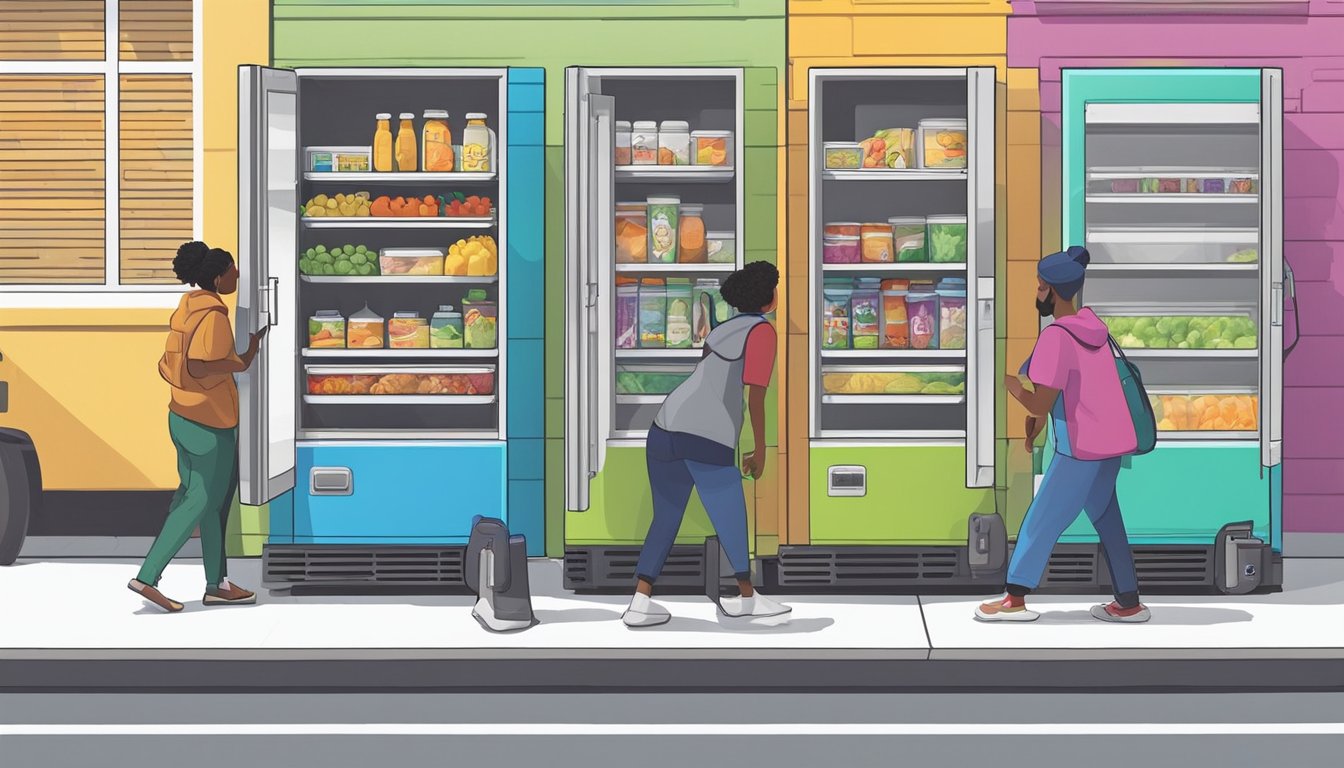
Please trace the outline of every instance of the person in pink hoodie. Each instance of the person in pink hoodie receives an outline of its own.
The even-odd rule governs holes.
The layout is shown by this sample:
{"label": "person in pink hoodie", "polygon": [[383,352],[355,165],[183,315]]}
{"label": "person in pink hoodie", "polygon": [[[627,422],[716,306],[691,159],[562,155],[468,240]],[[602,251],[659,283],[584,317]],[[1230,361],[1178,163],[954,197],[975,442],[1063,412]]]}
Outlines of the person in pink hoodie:
{"label": "person in pink hoodie", "polygon": [[1123,457],[1137,451],[1137,435],[1127,407],[1106,326],[1090,308],[1079,308],[1076,298],[1083,286],[1090,257],[1086,248],[1077,246],[1045,257],[1038,264],[1036,306],[1041,316],[1056,318],[1041,333],[1021,376],[1005,376],[1006,390],[1028,410],[1026,449],[1030,451],[1048,416],[1052,420],[1056,451],[1021,527],[1008,571],[1006,597],[977,607],[976,618],[983,621],[1032,621],[1040,616],[1026,607],[1025,596],[1038,586],[1052,550],[1063,533],[1084,511],[1097,531],[1106,556],[1115,593],[1114,602],[1092,608],[1094,618],[1112,622],[1141,622],[1149,620],[1149,610],[1140,602],[1135,567],[1116,492],[1116,483]]}

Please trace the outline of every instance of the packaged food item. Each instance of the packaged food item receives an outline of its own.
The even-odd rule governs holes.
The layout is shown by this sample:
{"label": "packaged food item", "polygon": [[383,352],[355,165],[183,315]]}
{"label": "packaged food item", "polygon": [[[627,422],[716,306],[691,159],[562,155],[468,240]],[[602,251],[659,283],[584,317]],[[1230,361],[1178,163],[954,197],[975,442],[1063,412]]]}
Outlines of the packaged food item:
{"label": "packaged food item", "polygon": [[465,347],[471,349],[493,349],[497,347],[497,306],[495,302],[487,299],[485,289],[471,289],[463,302],[464,320],[464,337]]}
{"label": "packaged food item", "polygon": [[823,144],[824,164],[825,169],[850,170],[855,170],[862,167],[863,151],[858,142],[827,142]]}
{"label": "packaged food item", "polygon": [[464,172],[488,172],[493,170],[493,157],[496,140],[494,131],[486,126],[487,115],[483,113],[467,113],[467,124],[464,130],[461,148],[461,157],[460,170]]}
{"label": "packaged food item", "polygon": [[477,235],[462,239],[450,246],[444,265],[444,274],[455,276],[474,276],[483,277],[498,275],[498,260],[497,245],[491,235]]}
{"label": "packaged food item", "polygon": [[1251,314],[1227,315],[1186,315],[1114,314],[1112,310],[1123,313],[1122,306],[1111,309],[1104,308],[1097,312],[1121,348],[1182,349],[1208,350],[1219,349],[1254,349],[1258,348],[1259,330],[1256,321]]}
{"label": "packaged food item", "polygon": [[1201,180],[1201,192],[1207,194],[1220,194],[1226,192],[1225,180],[1221,178],[1209,178]]}
{"label": "packaged food item", "polygon": [[708,232],[707,237],[707,259],[709,263],[734,263],[736,259],[736,240],[734,232]]}
{"label": "packaged food item", "polygon": [[850,303],[853,290],[851,281],[825,281],[823,286],[822,349],[827,350],[842,350],[850,348]]}
{"label": "packaged food item", "polygon": [[418,170],[418,156],[415,132],[413,125],[414,113],[401,113],[399,117],[400,123],[395,142],[395,156],[396,170],[400,172],[413,172]]}
{"label": "packaged food item", "polygon": [[1159,190],[1159,179],[1150,177],[1139,179],[1139,192],[1145,194],[1156,194]]}
{"label": "packaged food item", "polygon": [[888,279],[882,281],[880,285],[882,298],[882,330],[881,347],[891,349],[907,349],[910,345],[908,316],[905,302],[909,291],[909,281],[901,279]]}
{"label": "packaged food item", "polygon": [[615,130],[614,165],[619,166],[627,166],[632,164],[631,142],[632,136],[632,124],[628,121],[616,121]]}
{"label": "packaged food item", "polygon": [[823,393],[844,395],[879,394],[913,395],[918,394],[965,394],[965,374],[960,372],[872,371],[842,368],[825,370],[822,375]]}
{"label": "packaged food item", "polygon": [[663,365],[642,365],[640,366],[618,366],[615,377],[616,389],[617,394],[624,395],[648,394],[665,395],[669,394],[684,382],[691,375],[687,369]]}
{"label": "packaged food item", "polygon": [[309,347],[313,349],[336,348],[344,348],[346,344],[346,321],[339,311],[333,310],[322,310],[315,313],[309,320]]}
{"label": "packaged food item", "polygon": [[1226,259],[1227,263],[1246,264],[1258,262],[1258,249],[1253,247],[1235,252]]}
{"label": "packaged food item", "polygon": [[648,208],[646,203],[617,203],[615,229],[616,259],[617,263],[646,263],[648,259]]}
{"label": "packaged food item", "polygon": [[382,275],[403,275],[440,276],[444,274],[445,260],[446,255],[444,250],[435,248],[384,248],[379,251],[379,265]]}
{"label": "packaged food item", "polygon": [[926,119],[919,122],[920,167],[929,169],[950,168],[966,168],[968,140],[967,121],[963,119]]}
{"label": "packaged food item", "polygon": [[1166,395],[1150,395],[1158,430],[1186,432],[1203,431],[1238,431],[1253,432],[1259,429],[1258,397],[1250,394],[1211,394],[1183,393]]}
{"label": "packaged food item", "polygon": [[662,348],[666,347],[667,294],[664,280],[644,277],[639,288],[639,332],[641,348]]}
{"label": "packaged food item", "polygon": [[912,284],[906,299],[906,309],[908,317],[911,349],[919,350],[938,349],[938,296],[930,283]]}
{"label": "packaged food item", "polygon": [[377,172],[387,173],[393,171],[393,139],[390,127],[391,113],[377,113],[376,118],[376,127],[372,149],[373,168]]}
{"label": "packaged food item", "polygon": [[390,348],[397,349],[428,349],[430,345],[430,332],[428,323],[425,319],[414,312],[395,312],[388,322],[388,343]]}
{"label": "packaged food item", "polygon": [[307,168],[309,172],[338,172],[342,173],[359,172],[370,172],[372,165],[372,148],[365,146],[318,146],[306,148]]}
{"label": "packaged food item", "polygon": [[685,278],[669,278],[666,285],[667,309],[665,332],[666,347],[671,349],[692,348],[692,290],[689,280]]}
{"label": "packaged food item", "polygon": [[1250,178],[1233,178],[1228,181],[1227,188],[1227,192],[1231,194],[1253,194],[1257,191],[1255,180]]}
{"label": "packaged food item", "polygon": [[428,172],[452,172],[455,168],[455,161],[452,136],[448,123],[449,115],[445,110],[425,110],[423,114],[425,122],[422,129],[423,159],[422,170]]}
{"label": "packaged food item", "polygon": [[633,123],[631,139],[632,165],[656,165],[658,161],[658,124],[653,121],[637,121]]}
{"label": "packaged food item", "polygon": [[677,263],[677,239],[680,199],[676,197],[652,197],[648,199],[649,252],[649,263]]}
{"label": "packaged food item", "polygon": [[1130,179],[1113,179],[1110,185],[1112,193],[1127,194],[1138,193],[1140,180],[1135,177]]}
{"label": "packaged food item", "polygon": [[967,220],[966,216],[929,216],[927,220],[927,236],[926,243],[930,262],[935,263],[963,263],[967,262],[968,245]]}
{"label": "packaged food item", "polygon": [[865,263],[892,263],[894,259],[893,234],[891,226],[885,223],[870,223],[862,225],[861,232],[861,261]]}
{"label": "packaged food item", "polygon": [[732,131],[702,130],[690,133],[692,156],[695,165],[709,166],[730,167],[734,165],[734,144]]}
{"label": "packaged food item", "polygon": [[615,346],[619,349],[634,349],[639,347],[639,287],[633,278],[617,277],[615,307]]}
{"label": "packaged food item", "polygon": [[332,245],[329,251],[326,245],[320,245],[307,249],[299,258],[298,266],[301,274],[313,276],[348,277],[370,277],[378,274],[377,255],[362,244]]}
{"label": "packaged food item", "polygon": [[967,344],[968,322],[966,288],[965,278],[945,278],[939,282],[936,291],[939,297],[939,349],[948,350],[966,349]]}
{"label": "packaged food item", "polygon": [[862,155],[862,168],[904,169],[917,167],[917,161],[914,156],[915,138],[915,130],[910,128],[890,128],[877,131],[872,137],[859,142]]}
{"label": "packaged food item", "polygon": [[899,263],[923,263],[928,261],[928,253],[926,247],[926,223],[924,217],[893,217],[887,220],[892,232],[895,261]]}
{"label": "packaged food item", "polygon": [[719,323],[718,308],[723,302],[720,292],[720,283],[718,279],[703,278],[697,280],[692,290],[692,348],[702,348],[708,335]]}
{"label": "packaged food item", "polygon": [[852,348],[857,349],[877,349],[882,332],[880,320],[881,306],[880,278],[860,278],[851,295],[851,330]]}
{"label": "packaged food item", "polygon": [[352,349],[363,348],[384,348],[385,326],[384,319],[375,313],[366,305],[362,310],[351,315],[347,324],[347,346]]}
{"label": "packaged food item", "polygon": [[705,263],[707,259],[707,241],[703,214],[704,206],[696,204],[684,204],[680,206],[677,241],[677,261],[683,263]]}
{"label": "packaged food item", "polygon": [[1158,194],[1173,194],[1180,193],[1182,189],[1181,179],[1177,178],[1158,178]]}
{"label": "packaged food item", "polygon": [[441,305],[430,321],[430,348],[435,349],[459,349],[464,347],[464,335],[463,316],[450,305]]}
{"label": "packaged food item", "polygon": [[835,236],[852,237],[860,237],[862,224],[855,222],[832,222],[824,224],[823,231],[823,237]]}
{"label": "packaged food item", "polygon": [[660,123],[658,137],[658,165],[690,165],[690,135],[689,124],[684,121],[674,121],[670,120]]}
{"label": "packaged food item", "polygon": [[857,236],[845,236],[836,235],[823,237],[823,264],[852,264],[861,262],[860,246],[861,238]]}

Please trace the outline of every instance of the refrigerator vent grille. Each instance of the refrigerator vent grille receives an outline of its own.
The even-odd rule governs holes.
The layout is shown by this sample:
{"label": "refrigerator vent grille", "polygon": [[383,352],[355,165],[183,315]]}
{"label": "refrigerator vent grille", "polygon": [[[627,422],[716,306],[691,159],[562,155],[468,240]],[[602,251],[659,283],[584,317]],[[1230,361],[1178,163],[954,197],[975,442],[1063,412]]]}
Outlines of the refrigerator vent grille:
{"label": "refrigerator vent grille", "polygon": [[370,585],[435,587],[464,585],[463,572],[464,547],[418,547],[412,546],[368,547],[346,546],[276,546],[266,548],[263,565],[266,583],[288,586],[349,586]]}
{"label": "refrigerator vent grille", "polygon": [[1132,547],[1140,586],[1177,586],[1196,585],[1205,586],[1213,584],[1213,554],[1210,547],[1192,547],[1188,548],[1168,547],[1164,548]]}
{"label": "refrigerator vent grille", "polygon": [[777,587],[783,589],[807,589],[827,587],[848,587],[863,590],[908,587],[923,585],[950,585],[970,581],[970,574],[965,562],[965,548],[911,547],[831,547],[780,547],[777,567]]}
{"label": "refrigerator vent grille", "polygon": [[[636,569],[640,553],[640,547],[602,546],[566,548],[564,574],[566,589],[585,591],[627,591],[633,588],[636,580]],[[674,546],[657,581],[658,591],[664,594],[677,591],[703,592],[705,576],[704,547],[695,545]],[[731,573],[720,579],[723,585],[734,584]]]}
{"label": "refrigerator vent grille", "polygon": [[1073,588],[1094,591],[1099,587],[1098,564],[1098,551],[1093,545],[1057,545],[1052,552],[1039,586],[1040,590]]}

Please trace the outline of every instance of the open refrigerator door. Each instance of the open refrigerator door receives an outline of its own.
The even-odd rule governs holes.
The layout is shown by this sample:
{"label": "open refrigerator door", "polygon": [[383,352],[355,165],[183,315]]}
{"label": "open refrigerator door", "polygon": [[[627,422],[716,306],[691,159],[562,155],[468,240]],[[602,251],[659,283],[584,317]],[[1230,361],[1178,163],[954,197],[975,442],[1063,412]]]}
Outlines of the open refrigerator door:
{"label": "open refrigerator door", "polygon": [[1282,463],[1283,423],[1284,312],[1286,291],[1292,291],[1291,277],[1286,271],[1282,245],[1283,231],[1282,165],[1283,148],[1282,70],[1266,69],[1261,72],[1261,91],[1260,136],[1262,172],[1259,243],[1263,261],[1261,287],[1261,322],[1264,353],[1262,357],[1260,376],[1262,424],[1260,437],[1263,467],[1277,467]]}

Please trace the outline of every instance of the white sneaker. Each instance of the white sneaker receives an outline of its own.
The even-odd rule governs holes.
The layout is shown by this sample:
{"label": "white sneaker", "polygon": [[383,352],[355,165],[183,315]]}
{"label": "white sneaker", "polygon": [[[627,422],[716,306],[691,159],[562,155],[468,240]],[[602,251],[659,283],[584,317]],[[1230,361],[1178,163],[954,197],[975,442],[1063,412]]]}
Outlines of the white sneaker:
{"label": "white sneaker", "polygon": [[634,628],[640,628],[656,626],[667,623],[671,617],[670,612],[659,604],[653,602],[650,597],[641,593],[636,593],[622,619],[626,626]]}
{"label": "white sneaker", "polygon": [[792,609],[757,592],[751,597],[724,597],[720,599],[719,608],[725,615],[736,618],[760,618],[781,616],[791,613]]}

